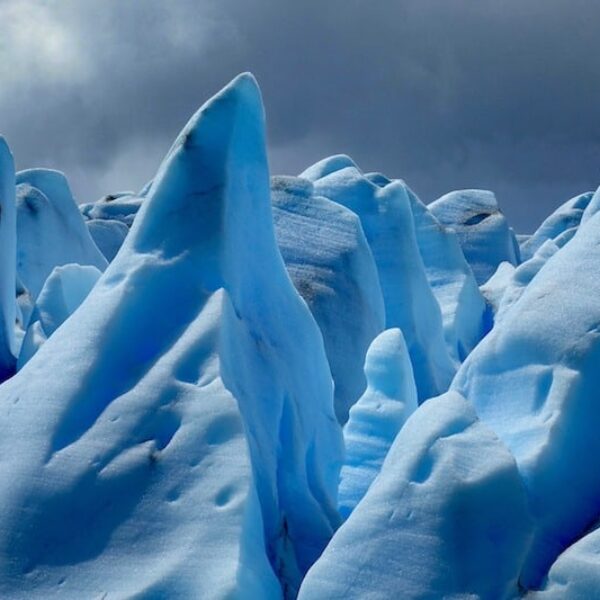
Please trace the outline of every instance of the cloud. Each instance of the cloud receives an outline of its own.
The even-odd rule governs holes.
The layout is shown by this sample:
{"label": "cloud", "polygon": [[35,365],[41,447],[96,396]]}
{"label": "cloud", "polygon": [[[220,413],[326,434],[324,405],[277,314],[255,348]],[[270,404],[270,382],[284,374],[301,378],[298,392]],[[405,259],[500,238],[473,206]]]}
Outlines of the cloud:
{"label": "cloud", "polygon": [[600,83],[595,24],[600,16],[600,4],[589,0],[477,0],[307,0],[300,2],[277,0],[147,0],[138,3],[113,0],[4,0],[0,6],[0,131],[8,138],[21,168],[37,165],[58,167],[69,175],[79,199],[88,200],[114,189],[137,188],[151,176],[162,156],[194,110],[238,72],[253,70],[261,85],[267,111],[271,161],[274,171],[295,173],[328,153],[347,152],[367,170],[380,170],[405,179],[426,202],[458,186],[494,188],[507,215],[521,229],[530,229],[557,204],[600,183]]}

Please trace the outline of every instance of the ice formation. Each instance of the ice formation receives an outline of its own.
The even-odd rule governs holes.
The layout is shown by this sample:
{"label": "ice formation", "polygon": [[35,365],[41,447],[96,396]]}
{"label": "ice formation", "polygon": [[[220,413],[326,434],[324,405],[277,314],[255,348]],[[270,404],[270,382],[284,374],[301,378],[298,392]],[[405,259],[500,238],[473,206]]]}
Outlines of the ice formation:
{"label": "ice formation", "polygon": [[440,307],[429,284],[417,240],[408,189],[401,180],[373,183],[347,156],[336,156],[324,160],[305,171],[302,175],[313,182],[315,192],[347,207],[358,215],[370,246],[378,269],[385,307],[385,328],[399,327],[403,332],[412,361],[419,398],[422,401],[446,390],[454,373],[454,366],[444,342],[444,334]]}
{"label": "ice formation", "polygon": [[16,217],[15,194],[15,171],[14,162],[4,138],[0,137],[0,252],[2,257],[0,277],[0,379],[5,380],[14,373],[16,365],[16,347],[15,324],[17,317],[17,306],[15,302],[16,274]]}
{"label": "ice formation", "polygon": [[376,267],[358,218],[353,212],[325,198],[315,196],[310,182],[301,178],[279,177],[272,181],[273,215],[278,245],[294,285],[309,307],[322,333],[335,387],[336,412],[341,424],[346,422],[349,410],[365,390],[366,384],[363,368],[366,353],[370,343],[384,329],[385,317],[383,301]]}
{"label": "ice formation", "polygon": [[460,242],[465,258],[470,265],[477,282],[481,285],[489,279],[501,262],[505,261],[516,265],[519,261],[519,247],[515,236],[506,219],[500,210],[494,193],[484,190],[462,190],[449,193],[430,204],[428,208],[441,224],[455,232]]}
{"label": "ice formation", "polygon": [[396,436],[407,419],[417,408],[417,393],[410,358],[402,333],[400,329],[389,329],[380,334],[371,344],[366,357],[365,372],[369,386],[364,394],[353,406],[350,411],[350,417],[344,428],[344,437],[346,452],[345,462],[340,475],[339,498],[340,513],[343,519],[348,516],[363,497],[380,470],[384,460]]}
{"label": "ice formation", "polygon": [[462,597],[494,598],[515,597],[518,592],[519,569],[529,543],[531,524],[524,487],[512,456],[491,430],[478,421],[473,407],[453,391],[444,396],[429,400],[413,414],[394,441],[380,473],[367,494],[336,534],[321,557],[308,573],[300,592],[300,599],[363,598],[439,598]]}
{"label": "ice formation", "polygon": [[93,240],[108,262],[113,260],[124,241],[128,233],[128,227],[122,222],[118,220],[106,219],[90,219],[86,224]]}
{"label": "ice formation", "polygon": [[468,357],[452,386],[473,403],[482,421],[489,425],[506,444],[514,455],[526,485],[535,522],[534,539],[523,567],[522,581],[525,586],[539,586],[554,560],[568,545],[576,541],[597,520],[600,503],[600,478],[594,462],[582,458],[600,453],[600,437],[596,434],[600,420],[600,410],[596,403],[597,371],[600,352],[600,279],[596,275],[600,261],[600,214],[583,225],[572,240],[549,258],[498,324]]}
{"label": "ice formation", "polygon": [[362,170],[345,154],[324,158],[297,176],[269,176],[261,95],[253,76],[244,73],[201,107],[176,139],[156,174],[140,192],[117,192],[78,207],[63,173],[37,168],[17,173],[5,140],[0,145],[0,597],[18,600],[104,598],[302,599],[369,598],[591,599],[600,597],[600,479],[594,458],[600,453],[600,410],[596,401],[600,351],[600,192],[586,192],[564,203],[531,234],[515,236],[491,191],[456,190],[426,206],[402,179]]}
{"label": "ice formation", "polygon": [[56,171],[41,169],[32,169],[18,173],[16,178],[17,210],[17,274],[34,301],[41,290],[47,278],[55,267],[73,263],[93,266],[103,271],[108,263],[93,241],[81,217],[64,175]]}

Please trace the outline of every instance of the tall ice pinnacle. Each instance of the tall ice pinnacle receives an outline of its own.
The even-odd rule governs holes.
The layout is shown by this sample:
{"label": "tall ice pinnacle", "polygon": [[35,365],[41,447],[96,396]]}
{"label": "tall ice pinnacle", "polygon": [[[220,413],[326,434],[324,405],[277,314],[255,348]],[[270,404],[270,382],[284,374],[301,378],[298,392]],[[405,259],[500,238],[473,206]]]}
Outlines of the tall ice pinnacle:
{"label": "tall ice pinnacle", "polygon": [[11,481],[0,489],[0,596],[26,599],[118,597],[221,598],[293,598],[303,575],[321,553],[339,522],[336,493],[342,450],[341,431],[334,414],[332,383],[321,335],[307,307],[294,288],[276,246],[272,220],[261,96],[253,76],[243,74],[205,104],[185,127],[162,164],[124,245],[85,300],[12,379],[0,388],[0,481]]}
{"label": "tall ice pinnacle", "polygon": [[16,361],[14,354],[16,350],[15,339],[16,303],[15,299],[16,279],[16,219],[15,196],[15,169],[12,155],[4,138],[0,137],[0,252],[1,260],[0,283],[0,382],[6,379],[14,373]]}

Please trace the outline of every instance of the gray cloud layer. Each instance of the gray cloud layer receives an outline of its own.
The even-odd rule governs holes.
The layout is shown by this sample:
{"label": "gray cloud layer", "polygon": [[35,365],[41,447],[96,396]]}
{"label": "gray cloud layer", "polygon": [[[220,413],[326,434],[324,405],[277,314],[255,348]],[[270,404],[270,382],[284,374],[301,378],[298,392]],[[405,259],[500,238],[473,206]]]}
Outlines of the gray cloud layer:
{"label": "gray cloud layer", "polygon": [[20,168],[49,165],[67,172],[79,200],[87,201],[108,192],[139,187],[150,177],[181,127],[200,104],[240,71],[252,70],[261,84],[267,111],[273,172],[295,173],[327,154],[347,152],[366,170],[380,170],[405,179],[427,203],[450,189],[481,186],[496,191],[503,209],[518,229],[529,230],[558,203],[600,184],[600,53],[596,52],[600,2],[588,0],[147,0],[0,0],[0,131],[8,138]]}

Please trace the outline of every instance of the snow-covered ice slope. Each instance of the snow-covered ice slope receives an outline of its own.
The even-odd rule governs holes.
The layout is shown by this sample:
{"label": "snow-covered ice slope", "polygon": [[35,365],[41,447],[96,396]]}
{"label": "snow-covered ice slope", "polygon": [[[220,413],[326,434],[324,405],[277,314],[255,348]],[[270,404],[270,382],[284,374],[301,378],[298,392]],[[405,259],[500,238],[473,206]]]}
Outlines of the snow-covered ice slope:
{"label": "snow-covered ice slope", "polygon": [[595,529],[567,549],[552,566],[545,582],[540,592],[532,592],[526,596],[528,600],[593,600],[599,597],[600,591],[600,529]]}
{"label": "snow-covered ice slope", "polygon": [[495,195],[491,191],[470,189],[450,192],[429,205],[428,208],[439,222],[455,231],[461,244],[464,255],[472,269],[478,284],[482,285],[492,276],[501,262],[506,261],[514,265],[519,264],[519,248],[516,238],[505,217],[500,211]]}
{"label": "snow-covered ice slope", "polygon": [[398,327],[402,330],[411,358],[420,401],[425,400],[446,390],[454,373],[454,367],[444,341],[441,311],[428,282],[416,237],[411,206],[406,187],[402,181],[394,181],[382,187],[366,178],[354,163],[347,156],[334,156],[325,159],[305,171],[301,176],[313,181],[315,192],[349,208],[359,216],[377,266],[385,305],[386,317],[386,328]]}
{"label": "snow-covered ice slope", "polygon": [[376,267],[358,218],[354,213],[338,204],[313,194],[312,184],[303,178],[278,177],[272,179],[272,194],[273,212],[277,242],[288,271],[298,291],[307,303],[321,330],[335,386],[336,413],[340,422],[345,423],[348,417],[348,411],[365,390],[366,382],[363,372],[365,356],[370,343],[385,327],[385,310]]}
{"label": "snow-covered ice slope", "polygon": [[54,333],[25,367],[0,389],[0,495],[0,597],[17,598],[167,597],[172,598],[267,598],[293,594],[301,575],[322,551],[337,523],[337,481],[341,458],[341,433],[334,414],[332,386],[321,336],[310,312],[294,289],[276,247],[271,217],[261,98],[252,76],[242,75],[206,104],[181,133],[162,165],[124,247],[80,307]]}
{"label": "snow-covered ice slope", "polygon": [[498,325],[468,357],[452,386],[473,403],[481,419],[492,428],[507,445],[515,457],[526,484],[536,524],[534,541],[523,571],[523,583],[528,586],[538,586],[554,558],[600,518],[600,473],[592,457],[600,454],[600,408],[597,402],[598,368],[600,354],[600,215],[596,215],[580,228],[575,237],[547,261]]}
{"label": "snow-covered ice slope", "polygon": [[[528,286],[546,263],[561,247],[553,240],[548,238],[534,254],[531,258],[517,266],[507,280],[495,317],[495,324],[500,323],[506,313],[518,300]],[[565,236],[563,234],[557,238],[558,242],[565,241]],[[574,234],[575,230],[571,229],[567,231],[570,231]],[[502,263],[501,265],[507,265],[509,263]]]}
{"label": "snow-covered ice slope", "polygon": [[524,488],[512,456],[491,430],[478,421],[473,407],[455,392],[427,401],[411,416],[399,433],[377,479],[305,578],[299,596],[301,600],[431,598],[513,598],[517,596],[519,570],[530,539],[531,525]]}

